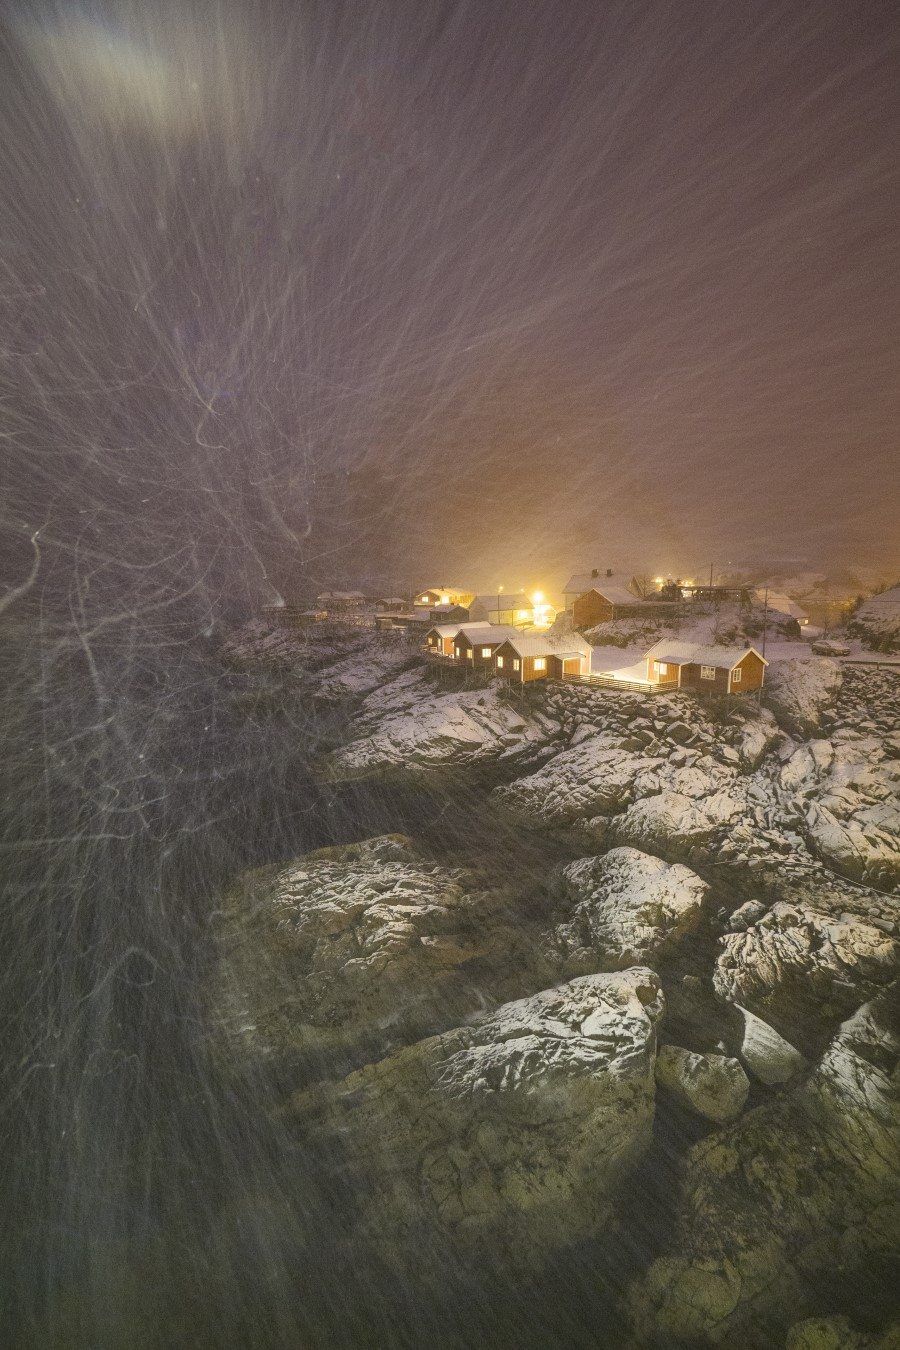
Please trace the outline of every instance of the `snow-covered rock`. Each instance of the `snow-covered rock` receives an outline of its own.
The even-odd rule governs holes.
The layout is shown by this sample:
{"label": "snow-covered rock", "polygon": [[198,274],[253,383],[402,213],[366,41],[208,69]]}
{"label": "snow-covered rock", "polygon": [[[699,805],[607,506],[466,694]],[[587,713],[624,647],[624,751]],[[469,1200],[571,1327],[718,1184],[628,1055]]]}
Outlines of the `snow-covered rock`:
{"label": "snow-covered rock", "polygon": [[804,818],[802,828],[811,851],[846,877],[888,887],[900,881],[900,761],[892,753],[893,748],[886,738],[838,731],[831,740],[819,738],[799,747],[780,771],[778,785],[783,800],[799,803]]}
{"label": "snow-covered rock", "polygon": [[842,672],[839,662],[828,658],[809,657],[771,663],[767,670],[764,688],[764,699],[779,723],[784,729],[795,735],[810,736],[820,727],[822,713],[834,703],[842,684]]}
{"label": "snow-covered rock", "polygon": [[218,964],[213,985],[213,1016],[232,1044],[254,1057],[273,1058],[308,1074],[348,1065],[435,1031],[529,986],[530,949],[518,918],[508,910],[508,897],[482,887],[468,871],[432,864],[403,836],[388,836],[310,853],[292,863],[245,873],[227,895],[217,929]]}
{"label": "snow-covered rock", "polygon": [[615,838],[621,842],[668,856],[693,856],[693,850],[699,847],[701,851],[721,832],[741,817],[745,810],[745,802],[739,792],[723,789],[694,797],[678,791],[676,787],[639,800],[614,822]]}
{"label": "snow-covered rock", "polygon": [[655,1028],[664,1008],[658,980],[650,970],[634,969],[622,973],[588,976],[504,1006],[470,1024],[420,1042],[356,1072],[341,1082],[321,1083],[293,1097],[290,1112],[307,1150],[322,1147],[323,1167],[338,1166],[343,1183],[353,1187],[360,1228],[388,1259],[408,1261],[410,1249],[442,1243],[470,1252],[488,1251],[517,1267],[534,1268],[549,1253],[573,1241],[599,1233],[609,1219],[614,1195],[651,1140],[654,1097]]}
{"label": "snow-covered rock", "polygon": [[553,949],[562,955],[567,974],[585,973],[592,970],[623,968],[637,964],[654,964],[654,960],[699,925],[709,888],[693,871],[679,864],[672,865],[632,848],[621,847],[610,850],[605,856],[583,858],[567,865],[561,872],[562,909],[566,917],[549,934]]}
{"label": "snow-covered rock", "polygon": [[556,826],[569,825],[579,819],[613,814],[631,801],[638,777],[665,764],[664,758],[639,751],[622,749],[618,733],[601,732],[554,756],[551,761],[535,772],[512,783],[496,789],[494,795],[517,821],[528,824]]}
{"label": "snow-covered rock", "polygon": [[540,711],[522,710],[505,700],[501,688],[437,690],[419,669],[402,675],[367,698],[345,744],[336,749],[322,768],[333,781],[369,777],[393,771],[433,771],[469,765],[524,760],[549,751],[561,728]]}
{"label": "snow-covered rock", "polygon": [[737,1010],[743,1022],[739,1054],[741,1062],[756,1079],[768,1086],[781,1085],[791,1080],[806,1068],[806,1061],[799,1051],[775,1031],[770,1025],[738,1005]]}
{"label": "snow-covered rock", "polygon": [[852,635],[861,637],[867,646],[879,651],[894,652],[900,650],[900,584],[864,601],[848,625],[848,630]]}
{"label": "snow-covered rock", "polygon": [[719,1124],[724,1124],[736,1119],[743,1109],[749,1092],[749,1080],[737,1060],[721,1054],[698,1054],[680,1046],[666,1044],[660,1047],[656,1060],[655,1073],[657,1083],[671,1093],[678,1102],[707,1119]]}
{"label": "snow-covered rock", "polygon": [[684,1186],[667,1254],[658,1258],[631,1292],[635,1339],[638,1344],[697,1344],[778,1345],[790,1323],[815,1312],[816,1291],[839,1270],[845,1280],[874,1262],[890,1260],[896,1248],[898,1225],[895,1184],[900,1135],[892,1073],[900,1049],[886,998],[864,1007],[840,1029],[813,1073],[781,1098],[758,1108],[691,1148],[683,1170]]}
{"label": "snow-covered rock", "polygon": [[892,935],[870,921],[850,913],[826,914],[799,903],[775,902],[761,918],[741,932],[724,933],[714,972],[714,986],[722,998],[747,1008],[789,1035],[796,1030],[802,1040],[818,1031],[828,1030],[844,1015],[884,987],[896,976],[897,943]]}

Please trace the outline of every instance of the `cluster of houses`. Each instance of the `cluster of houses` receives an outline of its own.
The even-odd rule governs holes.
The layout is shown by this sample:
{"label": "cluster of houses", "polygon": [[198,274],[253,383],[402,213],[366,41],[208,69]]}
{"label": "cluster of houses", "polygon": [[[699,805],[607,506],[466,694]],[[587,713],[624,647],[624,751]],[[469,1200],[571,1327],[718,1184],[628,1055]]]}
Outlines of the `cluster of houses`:
{"label": "cluster of houses", "polygon": [[[564,589],[566,609],[571,615],[571,632],[551,632],[557,612],[539,591],[531,596],[522,591],[479,594],[452,586],[425,587],[409,600],[397,596],[375,603],[358,591],[326,591],[317,596],[315,606],[304,609],[282,606],[276,609],[280,622],[301,626],[329,619],[404,634],[423,644],[431,663],[477,678],[492,677],[523,685],[542,680],[578,680],[649,692],[680,689],[719,694],[749,693],[762,688],[767,661],[752,645],[727,647],[667,639],[651,645],[639,662],[624,669],[592,670],[593,648],[581,632],[612,620],[682,616],[695,601],[749,600],[750,593],[740,588],[656,580],[657,590],[635,577],[595,569],[571,576]],[[794,607],[793,619],[806,620]]]}
{"label": "cluster of houses", "polygon": [[727,695],[749,693],[762,688],[767,660],[752,646],[718,646],[667,639],[652,645],[638,664],[621,669],[592,672],[593,647],[579,632],[562,635],[533,633],[506,626],[479,622],[435,624],[427,631],[426,647],[430,660],[466,673],[488,675],[520,685],[547,679],[574,680],[645,692],[685,690],[700,693]]}

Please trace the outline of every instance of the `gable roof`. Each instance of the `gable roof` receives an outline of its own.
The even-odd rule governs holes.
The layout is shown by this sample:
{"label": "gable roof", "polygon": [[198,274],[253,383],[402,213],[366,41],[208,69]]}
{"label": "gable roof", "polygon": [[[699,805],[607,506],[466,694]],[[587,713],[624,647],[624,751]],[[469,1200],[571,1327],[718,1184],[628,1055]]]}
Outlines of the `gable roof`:
{"label": "gable roof", "polygon": [[554,656],[560,658],[576,656],[590,656],[592,649],[590,644],[578,634],[570,634],[563,636],[536,635],[524,634],[514,631],[513,635],[506,639],[506,643],[521,657],[533,657]]}
{"label": "gable roof", "polygon": [[604,575],[593,576],[589,573],[572,575],[564,588],[564,594],[580,596],[594,590],[612,604],[631,605],[647,603],[639,596],[635,595],[631,589],[632,578],[624,574]]}
{"label": "gable roof", "polygon": [[524,592],[505,592],[476,595],[470,604],[470,608],[480,606],[490,610],[519,609],[533,610],[534,604],[530,597]]}
{"label": "gable roof", "polygon": [[456,637],[465,637],[474,647],[480,643],[485,644],[499,645],[522,631],[508,625],[495,625],[488,622],[480,622],[473,624],[463,624],[458,626],[456,630]]}
{"label": "gable roof", "polygon": [[677,665],[704,664],[732,670],[749,654],[753,653],[767,665],[769,663],[756,648],[750,645],[740,646],[719,646],[682,641],[676,638],[663,640],[657,643],[646,652],[646,659],[657,660]]}
{"label": "gable roof", "polygon": [[798,620],[807,618],[806,612],[795,602],[787,594],[769,590],[767,595],[765,588],[757,588],[755,594],[759,601],[767,602],[769,610],[787,615]]}

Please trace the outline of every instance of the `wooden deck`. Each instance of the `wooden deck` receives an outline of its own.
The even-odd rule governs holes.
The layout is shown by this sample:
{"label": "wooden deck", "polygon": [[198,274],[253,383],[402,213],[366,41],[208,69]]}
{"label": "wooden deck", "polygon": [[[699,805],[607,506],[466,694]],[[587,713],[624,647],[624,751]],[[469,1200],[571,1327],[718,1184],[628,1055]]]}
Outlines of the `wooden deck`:
{"label": "wooden deck", "polygon": [[678,689],[677,681],[669,681],[653,684],[644,682],[623,680],[597,674],[587,675],[568,675],[561,677],[564,683],[578,683],[597,688],[606,688],[626,692],[637,692],[649,695],[665,692],[672,692]]}

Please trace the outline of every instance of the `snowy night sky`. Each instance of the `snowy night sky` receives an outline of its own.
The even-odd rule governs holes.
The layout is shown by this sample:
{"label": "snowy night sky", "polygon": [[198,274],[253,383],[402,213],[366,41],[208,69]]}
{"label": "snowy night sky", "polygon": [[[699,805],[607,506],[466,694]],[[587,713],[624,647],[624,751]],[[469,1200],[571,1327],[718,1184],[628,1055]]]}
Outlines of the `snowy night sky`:
{"label": "snowy night sky", "polygon": [[3,573],[19,581],[33,561],[29,535],[40,527],[44,584],[86,573],[106,604],[139,582],[146,603],[175,589],[253,601],[309,583],[420,584],[423,575],[478,585],[558,584],[580,563],[665,571],[751,560],[891,567],[896,561],[894,463],[893,6],[887,3],[713,3],[434,2],[158,5],[7,5],[0,84],[4,423]]}

